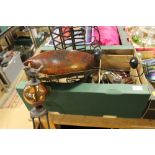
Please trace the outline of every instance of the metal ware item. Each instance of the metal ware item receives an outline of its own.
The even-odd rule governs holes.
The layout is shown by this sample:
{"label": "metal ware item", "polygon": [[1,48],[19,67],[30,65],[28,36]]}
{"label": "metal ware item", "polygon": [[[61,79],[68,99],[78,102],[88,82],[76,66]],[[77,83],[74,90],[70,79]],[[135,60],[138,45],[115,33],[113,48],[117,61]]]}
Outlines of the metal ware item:
{"label": "metal ware item", "polygon": [[130,66],[134,69],[136,69],[138,67],[139,61],[138,63],[138,58],[134,56],[134,57],[131,58],[129,64],[130,62]]}
{"label": "metal ware item", "polygon": [[45,103],[47,91],[46,87],[37,79],[37,73],[40,71],[41,67],[39,69],[27,68],[25,68],[27,72],[29,75],[30,79],[27,83],[23,91],[23,97],[27,103],[34,107],[30,110],[30,115],[32,119],[33,123],[33,127],[36,128],[35,125],[35,118],[38,118],[39,122],[39,126],[41,129],[41,117],[45,115],[48,123],[48,126],[50,129],[48,117],[48,112],[43,106],[44,102]]}
{"label": "metal ware item", "polygon": [[48,75],[45,77],[49,77],[54,79],[58,78],[76,76],[80,75],[84,75],[86,76],[90,75],[94,72],[98,71],[99,70],[100,56],[101,52],[96,50],[95,49],[94,55],[89,53],[78,51],[72,51],[60,50],[58,51],[50,51],[44,52],[32,57],[25,62],[24,61],[24,65],[28,67],[28,66],[32,68],[37,69],[42,66],[42,67],[39,72],[40,73],[44,75]]}
{"label": "metal ware item", "polygon": [[110,82],[111,83],[122,83],[122,77],[118,74],[111,72],[106,72],[106,75],[108,79]]}
{"label": "metal ware item", "polygon": [[84,27],[74,26],[63,26],[65,27],[57,26],[52,26],[54,27],[49,27],[50,32],[52,39],[55,50],[58,50],[70,48],[74,50],[81,50],[85,51],[86,50],[85,35],[85,31]]}

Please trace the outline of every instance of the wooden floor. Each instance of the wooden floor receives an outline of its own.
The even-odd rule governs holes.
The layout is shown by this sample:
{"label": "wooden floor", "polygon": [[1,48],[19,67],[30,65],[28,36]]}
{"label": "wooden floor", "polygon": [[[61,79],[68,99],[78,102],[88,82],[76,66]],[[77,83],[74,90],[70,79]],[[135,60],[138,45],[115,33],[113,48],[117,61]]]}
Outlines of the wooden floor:
{"label": "wooden floor", "polygon": [[16,84],[18,84],[23,78],[24,80],[24,75],[22,71],[19,76],[21,78],[17,80],[16,83],[13,84],[6,94],[4,94],[3,99],[3,104],[1,99],[0,116],[0,128],[3,129],[32,129],[32,123],[30,119],[29,112],[25,106],[23,102],[17,93],[16,88]]}
{"label": "wooden floor", "polygon": [[[14,82],[15,83],[12,83],[10,88],[8,89],[6,93],[4,93],[2,97],[0,99],[0,129],[31,129],[33,128],[31,118],[30,120],[29,112],[25,106],[25,105],[19,96],[16,90],[16,86],[18,85],[21,80],[25,80],[26,79],[25,72],[22,70]],[[40,50],[41,49],[38,49],[35,54],[38,54]]]}
{"label": "wooden floor", "polygon": [[0,109],[0,129],[32,129],[33,127],[32,128],[32,123],[29,117],[29,113],[26,108],[24,104],[20,105],[19,107],[15,108],[6,108]]}

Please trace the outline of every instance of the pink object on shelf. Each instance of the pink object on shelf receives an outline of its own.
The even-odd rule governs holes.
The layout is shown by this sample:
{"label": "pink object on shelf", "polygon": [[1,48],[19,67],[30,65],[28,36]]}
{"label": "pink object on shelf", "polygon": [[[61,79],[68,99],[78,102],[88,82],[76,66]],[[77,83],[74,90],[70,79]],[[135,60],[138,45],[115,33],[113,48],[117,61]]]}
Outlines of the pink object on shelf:
{"label": "pink object on shelf", "polygon": [[[100,45],[120,45],[119,34],[116,26],[97,26],[98,29],[100,33]],[[99,41],[99,37],[98,33],[96,29],[95,28],[93,33],[92,33],[96,39],[97,40]]]}

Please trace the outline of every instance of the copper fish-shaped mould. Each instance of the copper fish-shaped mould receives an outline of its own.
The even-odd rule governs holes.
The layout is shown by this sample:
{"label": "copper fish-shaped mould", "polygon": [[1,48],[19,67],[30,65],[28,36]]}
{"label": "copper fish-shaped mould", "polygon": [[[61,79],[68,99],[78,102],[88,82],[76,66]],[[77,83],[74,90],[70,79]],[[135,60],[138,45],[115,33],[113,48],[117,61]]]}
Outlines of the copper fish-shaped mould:
{"label": "copper fish-shaped mould", "polygon": [[75,73],[83,71],[83,72],[89,70],[94,69],[96,66],[95,56],[92,54],[84,52],[78,51],[73,51],[60,50],[56,51],[49,51],[43,52],[37,55],[30,58],[25,62],[24,63],[25,66],[28,66],[29,63],[31,67],[36,69],[40,67],[41,64],[43,66],[39,73],[42,73],[48,75],[59,75],[64,74]]}

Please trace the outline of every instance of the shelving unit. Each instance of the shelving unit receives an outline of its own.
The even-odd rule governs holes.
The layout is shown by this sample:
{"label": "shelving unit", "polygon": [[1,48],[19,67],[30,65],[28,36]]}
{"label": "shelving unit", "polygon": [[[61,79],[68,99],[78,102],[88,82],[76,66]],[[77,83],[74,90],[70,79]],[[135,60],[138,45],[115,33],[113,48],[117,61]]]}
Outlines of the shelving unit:
{"label": "shelving unit", "polygon": [[46,32],[44,31],[45,32],[41,31],[42,30],[40,29],[44,27],[37,27],[33,28],[34,27],[28,27],[30,35],[34,45],[35,45],[36,49],[37,47],[38,49],[43,42],[48,36],[49,35],[49,31],[47,28]]}
{"label": "shelving unit", "polygon": [[[36,43],[36,39],[33,33],[32,32],[32,28],[30,27],[24,27],[28,29],[25,31],[20,31],[21,28],[22,30],[22,26],[11,26],[13,27],[2,26],[1,28],[0,26],[1,31],[0,32],[0,45],[2,45],[1,47],[0,56],[3,57],[5,53],[6,53],[10,50],[17,51],[19,51],[11,60],[8,64],[8,66],[4,68],[0,66],[0,96],[2,100],[3,95],[7,93],[4,93],[10,91],[12,88],[11,84],[12,86],[15,80],[16,82],[17,77],[22,69],[23,67],[22,60],[21,62],[22,54],[28,54],[28,57],[31,57],[36,51],[36,50],[39,46],[40,45]],[[24,47],[24,45],[27,43],[24,43],[18,46],[19,48],[19,49],[17,48],[16,43],[15,36],[25,36],[30,37],[30,44],[32,41],[32,45],[28,48]],[[25,52],[29,52],[31,54],[29,54]],[[23,50],[21,47],[23,46]]]}
{"label": "shelving unit", "polygon": [[[108,45],[104,46],[102,45],[100,46],[102,50],[117,50],[115,49],[121,50],[119,49],[125,50],[127,49],[132,50],[134,49],[133,45],[128,41],[128,37],[126,31],[125,33],[125,28],[122,26],[118,26],[118,32],[120,36],[120,39],[121,45]],[[47,46],[46,43],[40,46],[41,50],[41,51],[52,50],[54,50],[54,46]],[[90,45],[86,45],[86,50],[90,50]],[[73,48],[67,48],[69,50]],[[48,40],[49,42],[50,37]]]}

